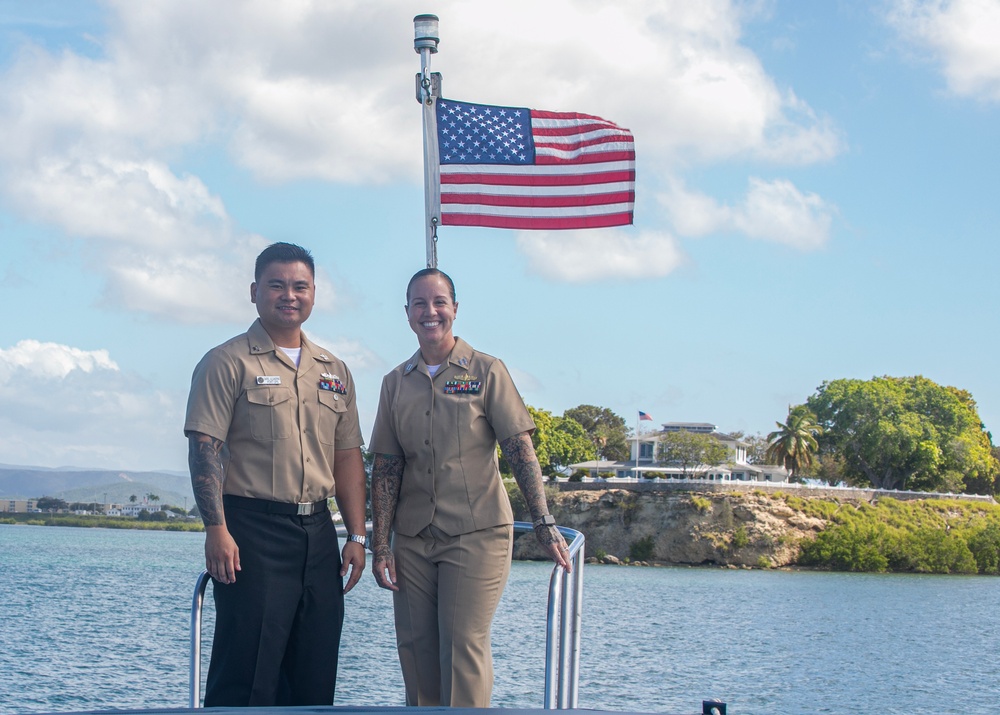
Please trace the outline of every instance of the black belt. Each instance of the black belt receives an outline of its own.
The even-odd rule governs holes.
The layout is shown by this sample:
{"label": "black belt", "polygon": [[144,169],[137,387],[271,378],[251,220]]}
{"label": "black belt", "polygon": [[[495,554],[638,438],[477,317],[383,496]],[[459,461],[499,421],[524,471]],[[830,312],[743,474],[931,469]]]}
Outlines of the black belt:
{"label": "black belt", "polygon": [[326,499],[314,502],[296,503],[282,502],[231,495],[223,495],[224,506],[265,513],[283,515],[298,515],[303,516],[327,512],[329,508]]}

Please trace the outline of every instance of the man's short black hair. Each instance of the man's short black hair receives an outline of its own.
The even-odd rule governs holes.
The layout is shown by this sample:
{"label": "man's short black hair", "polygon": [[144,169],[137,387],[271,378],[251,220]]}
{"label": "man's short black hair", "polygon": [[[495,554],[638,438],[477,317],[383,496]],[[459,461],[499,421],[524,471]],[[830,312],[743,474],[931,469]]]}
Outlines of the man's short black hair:
{"label": "man's short black hair", "polygon": [[444,272],[436,268],[425,268],[415,273],[411,278],[407,286],[406,293],[407,306],[409,302],[409,294],[413,283],[422,278],[428,276],[439,276],[445,280],[449,286],[451,296],[453,303],[457,303],[455,286],[453,280]]}
{"label": "man's short black hair", "polygon": [[271,263],[288,263],[301,262],[307,265],[311,274],[315,279],[315,267],[314,260],[310,252],[302,247],[294,244],[283,242],[279,242],[270,245],[262,251],[256,259],[255,268],[255,281],[259,282],[264,271]]}

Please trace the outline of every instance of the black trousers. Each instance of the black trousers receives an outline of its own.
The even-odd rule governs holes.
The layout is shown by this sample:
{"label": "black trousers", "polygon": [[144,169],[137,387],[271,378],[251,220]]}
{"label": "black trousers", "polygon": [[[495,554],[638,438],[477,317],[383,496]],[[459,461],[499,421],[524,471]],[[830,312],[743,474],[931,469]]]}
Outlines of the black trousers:
{"label": "black trousers", "polygon": [[212,583],[216,610],[216,625],[205,695],[204,706],[279,706],[332,705],[334,697],[344,608],[343,586],[339,573],[341,561],[336,529],[328,512],[307,516],[290,516],[260,513],[225,505],[227,525],[239,549],[241,568],[233,584]]}

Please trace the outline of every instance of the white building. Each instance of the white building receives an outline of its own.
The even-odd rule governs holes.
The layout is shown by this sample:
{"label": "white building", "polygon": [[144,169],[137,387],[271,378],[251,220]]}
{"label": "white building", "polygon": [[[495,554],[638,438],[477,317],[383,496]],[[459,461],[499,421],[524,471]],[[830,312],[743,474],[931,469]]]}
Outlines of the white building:
{"label": "white building", "polygon": [[[590,471],[592,477],[612,473],[617,478],[629,478],[702,479],[712,481],[756,481],[776,483],[789,482],[789,472],[783,466],[749,464],[747,460],[747,444],[730,435],[718,431],[715,425],[708,423],[671,422],[662,424],[662,431],[641,434],[632,440],[630,460],[626,462],[592,461],[570,465],[571,468]],[[682,431],[710,435],[724,444],[728,451],[728,458],[724,463],[712,465],[688,465],[686,472],[682,466],[656,463],[657,445],[665,434]]]}

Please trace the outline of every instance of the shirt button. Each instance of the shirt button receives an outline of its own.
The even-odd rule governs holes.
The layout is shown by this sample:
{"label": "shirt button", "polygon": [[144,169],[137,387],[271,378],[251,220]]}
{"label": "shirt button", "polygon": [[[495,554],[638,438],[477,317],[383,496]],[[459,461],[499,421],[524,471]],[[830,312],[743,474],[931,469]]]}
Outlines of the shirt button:
{"label": "shirt button", "polygon": [[424,443],[425,445],[429,445],[429,440],[427,440],[425,439]]}
{"label": "shirt button", "polygon": [[432,413],[429,410],[425,412],[425,416],[428,416]]}

